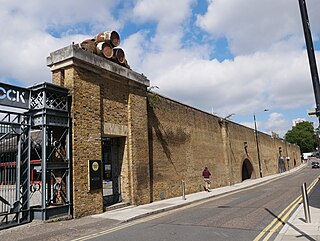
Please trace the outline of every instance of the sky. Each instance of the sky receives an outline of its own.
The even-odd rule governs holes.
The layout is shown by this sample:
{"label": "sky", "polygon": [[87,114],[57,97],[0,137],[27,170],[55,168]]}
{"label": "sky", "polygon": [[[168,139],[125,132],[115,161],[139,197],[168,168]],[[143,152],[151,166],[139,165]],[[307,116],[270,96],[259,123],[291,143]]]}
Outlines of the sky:
{"label": "sky", "polygon": [[[0,27],[2,34],[0,45],[0,82],[26,87],[44,81],[51,82],[51,71],[46,65],[46,59],[51,52],[92,37],[101,32],[112,30],[117,31],[121,38],[121,47],[132,70],[147,76],[154,91],[162,95],[223,118],[231,115],[230,121],[254,128],[253,114],[256,116],[257,124],[259,130],[270,134],[274,132],[282,136],[292,128],[292,121],[301,118],[314,123],[314,127],[318,127],[318,119],[307,114],[315,109],[315,101],[300,14],[298,0],[156,0],[94,0],[88,1],[76,0],[30,0],[26,1],[12,0],[0,0]],[[320,23],[318,16],[320,9],[320,0],[306,0],[317,62],[320,63]]]}

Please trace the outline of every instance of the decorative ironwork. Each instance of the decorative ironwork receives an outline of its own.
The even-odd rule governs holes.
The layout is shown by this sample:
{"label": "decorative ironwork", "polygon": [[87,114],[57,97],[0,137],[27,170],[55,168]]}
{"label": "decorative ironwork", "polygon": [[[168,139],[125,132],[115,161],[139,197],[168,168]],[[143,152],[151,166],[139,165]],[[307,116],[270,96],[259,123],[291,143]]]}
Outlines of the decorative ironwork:
{"label": "decorative ironwork", "polygon": [[29,177],[30,169],[29,157],[30,153],[29,141],[30,129],[30,120],[29,116],[23,114],[6,112],[1,111],[0,114],[2,116],[0,124],[0,130],[1,134],[0,141],[0,229],[16,225],[30,221],[29,187],[30,183]]}
{"label": "decorative ironwork", "polygon": [[63,93],[48,91],[41,91],[39,92],[32,92],[31,99],[30,108],[36,110],[46,108],[57,110],[67,111],[67,96]]}
{"label": "decorative ironwork", "polygon": [[32,116],[32,126],[39,131],[38,135],[42,138],[33,139],[33,145],[41,148],[35,151],[41,162],[40,182],[46,184],[35,188],[35,190],[39,189],[41,196],[38,207],[32,208],[35,218],[44,220],[49,219],[53,216],[62,215],[70,215],[70,155],[69,140],[70,134],[68,104],[68,90],[62,87],[47,83],[43,83],[32,87],[31,100],[31,108],[30,112]]}
{"label": "decorative ironwork", "polygon": [[[70,136],[68,102],[68,90],[64,88],[48,83],[43,83],[31,87],[30,110],[24,113],[17,113],[9,111],[0,111],[0,229],[9,227],[30,221],[31,216],[38,219],[46,220],[57,216],[66,215],[70,215],[70,153],[69,140]],[[33,215],[29,214],[33,211]]]}

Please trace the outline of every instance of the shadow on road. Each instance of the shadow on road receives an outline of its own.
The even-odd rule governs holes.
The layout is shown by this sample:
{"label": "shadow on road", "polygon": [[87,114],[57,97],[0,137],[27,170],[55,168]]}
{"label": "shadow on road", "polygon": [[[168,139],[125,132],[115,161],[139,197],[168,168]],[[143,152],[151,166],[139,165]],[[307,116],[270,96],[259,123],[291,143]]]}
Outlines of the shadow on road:
{"label": "shadow on road", "polygon": [[304,237],[309,240],[312,241],[317,241],[301,230],[297,228],[297,227],[292,224],[288,222],[285,222],[279,217],[270,210],[267,208],[264,209],[268,212],[273,216],[280,222],[284,225],[286,224],[288,225],[302,235],[296,236],[300,238],[300,237]]}

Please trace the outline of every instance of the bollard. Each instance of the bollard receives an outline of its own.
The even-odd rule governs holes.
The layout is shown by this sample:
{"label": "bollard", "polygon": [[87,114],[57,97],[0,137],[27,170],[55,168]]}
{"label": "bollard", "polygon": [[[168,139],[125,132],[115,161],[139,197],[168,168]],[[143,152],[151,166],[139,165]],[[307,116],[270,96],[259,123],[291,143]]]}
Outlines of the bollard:
{"label": "bollard", "polygon": [[185,182],[183,178],[182,180],[182,200],[186,200],[185,193]]}
{"label": "bollard", "polygon": [[306,183],[303,183],[302,188],[301,186],[302,192],[303,202],[305,217],[306,223],[311,223],[310,211],[309,206],[309,202],[307,192]]}

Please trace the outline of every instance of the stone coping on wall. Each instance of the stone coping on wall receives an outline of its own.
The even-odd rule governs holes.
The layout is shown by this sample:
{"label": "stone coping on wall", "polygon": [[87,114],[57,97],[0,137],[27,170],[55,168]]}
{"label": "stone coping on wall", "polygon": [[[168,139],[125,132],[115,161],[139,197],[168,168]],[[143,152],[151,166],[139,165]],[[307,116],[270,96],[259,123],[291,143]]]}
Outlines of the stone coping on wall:
{"label": "stone coping on wall", "polygon": [[73,65],[79,66],[90,70],[99,73],[106,71],[126,78],[130,80],[146,86],[146,87],[150,86],[150,82],[147,77],[122,66],[107,59],[91,53],[82,49],[76,44],[72,44],[49,54],[51,55],[47,57],[47,66],[53,71],[58,69],[62,69],[68,66]]}
{"label": "stone coping on wall", "polygon": [[[172,99],[171,98],[158,93],[152,91],[148,91],[149,94],[156,95],[171,102],[178,104],[178,105],[182,105],[195,111],[196,111],[212,116],[218,120],[224,120],[224,121],[233,125],[239,126],[243,128],[249,129],[254,133],[255,130],[254,129],[239,123],[231,121],[232,120],[225,119],[214,114],[210,113],[207,112],[192,106],[186,104],[176,100]],[[258,132],[260,136],[263,135],[272,139],[278,140],[283,142],[286,143],[286,141],[282,138],[278,137],[274,137],[268,133],[262,132],[258,130]],[[291,143],[287,142],[289,145],[298,146],[298,145]]]}

